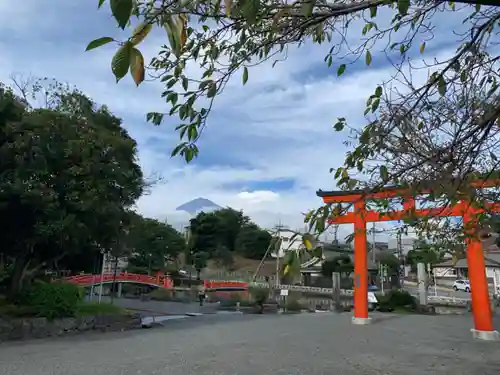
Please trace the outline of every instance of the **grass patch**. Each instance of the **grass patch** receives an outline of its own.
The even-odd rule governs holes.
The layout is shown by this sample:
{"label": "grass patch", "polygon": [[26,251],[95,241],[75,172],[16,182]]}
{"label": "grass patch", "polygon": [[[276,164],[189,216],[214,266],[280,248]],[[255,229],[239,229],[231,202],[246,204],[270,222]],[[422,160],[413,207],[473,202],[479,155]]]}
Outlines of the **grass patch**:
{"label": "grass patch", "polygon": [[128,315],[132,314],[132,312],[119,306],[107,303],[89,302],[91,303],[83,303],[79,305],[77,309],[76,316],[101,315]]}

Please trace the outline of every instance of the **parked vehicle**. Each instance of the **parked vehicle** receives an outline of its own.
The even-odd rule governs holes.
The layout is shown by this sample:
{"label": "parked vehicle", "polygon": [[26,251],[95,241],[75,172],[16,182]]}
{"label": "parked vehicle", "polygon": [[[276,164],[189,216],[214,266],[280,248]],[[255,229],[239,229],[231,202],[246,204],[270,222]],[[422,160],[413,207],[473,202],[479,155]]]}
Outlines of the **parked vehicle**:
{"label": "parked vehicle", "polygon": [[453,285],[453,289],[456,291],[464,291],[468,293],[472,292],[471,291],[470,283],[469,280],[456,280]]}
{"label": "parked vehicle", "polygon": [[375,292],[379,291],[379,289],[376,285],[372,284],[369,284],[368,287],[368,291]]}
{"label": "parked vehicle", "polygon": [[369,311],[374,311],[378,306],[379,302],[374,292],[369,291],[367,294],[368,300],[368,307]]}

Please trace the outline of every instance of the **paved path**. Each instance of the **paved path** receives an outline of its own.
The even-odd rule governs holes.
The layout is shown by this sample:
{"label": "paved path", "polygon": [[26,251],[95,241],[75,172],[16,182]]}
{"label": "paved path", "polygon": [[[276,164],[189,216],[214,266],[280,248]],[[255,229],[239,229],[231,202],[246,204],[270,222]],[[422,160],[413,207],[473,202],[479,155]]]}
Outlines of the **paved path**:
{"label": "paved path", "polygon": [[[435,290],[434,287],[430,286],[428,290],[428,296],[435,296],[437,292],[437,296],[448,297],[453,297],[463,299],[471,299],[471,294],[462,291],[458,291],[456,292],[451,289],[443,289],[445,288]],[[405,285],[404,289],[410,292],[410,293],[414,294],[418,293],[418,288],[417,286],[409,285]]]}
{"label": "paved path", "polygon": [[341,374],[346,375],[379,375],[466,374],[497,375],[500,367],[500,344],[472,341],[469,330],[471,322],[470,316],[373,315],[380,320],[371,326],[351,326],[349,314],[320,313],[282,316],[235,316],[222,318],[214,315],[173,322],[162,328],[120,333],[96,334],[88,336],[0,345],[0,375],[187,375],[191,374],[214,375],[305,375]]}
{"label": "paved path", "polygon": [[[212,303],[207,303],[200,307],[198,303],[165,302],[163,301],[141,301],[138,299],[131,299],[121,298],[114,300],[114,303],[125,308],[142,310],[143,315],[179,315],[189,313],[202,313],[206,314],[215,313],[219,305]],[[110,298],[105,298],[104,301],[109,302]]]}

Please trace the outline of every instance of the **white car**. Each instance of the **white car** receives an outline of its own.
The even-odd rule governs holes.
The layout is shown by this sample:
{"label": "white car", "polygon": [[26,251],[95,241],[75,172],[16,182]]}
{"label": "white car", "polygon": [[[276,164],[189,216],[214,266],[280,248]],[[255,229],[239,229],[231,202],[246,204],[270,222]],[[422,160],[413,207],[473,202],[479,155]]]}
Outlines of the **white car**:
{"label": "white car", "polygon": [[378,300],[375,294],[375,293],[369,291],[367,294],[368,300],[368,307],[370,311],[372,311],[376,309],[378,305]]}
{"label": "white car", "polygon": [[453,289],[456,291],[464,291],[468,293],[471,291],[470,283],[469,280],[456,280],[453,285]]}

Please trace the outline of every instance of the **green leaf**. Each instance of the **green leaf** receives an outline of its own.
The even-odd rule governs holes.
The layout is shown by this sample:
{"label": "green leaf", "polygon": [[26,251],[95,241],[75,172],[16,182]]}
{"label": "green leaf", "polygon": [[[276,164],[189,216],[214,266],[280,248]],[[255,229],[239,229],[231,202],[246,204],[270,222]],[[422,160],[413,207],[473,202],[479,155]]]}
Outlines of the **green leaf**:
{"label": "green leaf", "polygon": [[178,94],[174,92],[172,92],[167,95],[167,102],[169,102],[174,106],[175,106],[178,100]]}
{"label": "green leaf", "polygon": [[384,182],[387,182],[389,180],[389,176],[387,167],[385,165],[381,165],[383,166],[380,166],[379,171],[381,177]]}
{"label": "green leaf", "polygon": [[129,21],[132,13],[133,7],[133,0],[110,0],[110,6],[113,17],[115,18],[120,28],[124,29]]}
{"label": "green leaf", "polygon": [[370,51],[368,50],[367,49],[365,59],[366,65],[370,65],[372,61],[372,56]]}
{"label": "green leaf", "polygon": [[167,36],[169,40],[170,46],[173,52],[176,57],[180,57],[181,53],[180,32],[176,23],[172,21],[174,20],[169,16],[165,21],[164,25],[163,26],[167,33]]}
{"label": "green leaf", "polygon": [[337,131],[341,131],[343,130],[345,125],[344,121],[340,121],[340,120],[334,125],[334,129]]}
{"label": "green leaf", "polygon": [[99,0],[98,5],[98,9],[104,4],[106,0]]}
{"label": "green leaf", "polygon": [[380,98],[375,98],[372,103],[371,110],[372,114],[373,113],[378,109],[380,102]]}
{"label": "green leaf", "polygon": [[375,18],[377,14],[377,7],[375,6],[376,7],[371,7],[370,10],[370,14],[371,18]]}
{"label": "green leaf", "polygon": [[249,68],[245,67],[244,66],[242,80],[244,86],[247,83],[248,79],[248,69]]}
{"label": "green leaf", "polygon": [[130,65],[130,58],[132,46],[131,42],[127,42],[119,48],[115,54],[112,59],[111,66],[112,71],[115,76],[117,82],[124,77],[127,73],[129,69]]}
{"label": "green leaf", "polygon": [[97,48],[101,46],[109,43],[113,41],[114,41],[114,39],[110,37],[101,37],[90,42],[86,48],[85,51],[88,51]]}
{"label": "green leaf", "polygon": [[182,86],[185,92],[186,90],[187,92],[189,85],[189,81],[187,77],[183,77],[182,80]]}
{"label": "green leaf", "polygon": [[207,96],[208,98],[212,98],[216,95],[217,91],[217,85],[212,81],[208,89]]}
{"label": "green leaf", "polygon": [[254,24],[256,21],[259,9],[260,4],[260,0],[246,0],[245,2],[244,0],[242,11],[243,11],[243,15],[246,21],[250,24]]}
{"label": "green leaf", "polygon": [[405,16],[409,13],[408,12],[410,5],[410,0],[398,0],[398,9],[401,16]]}
{"label": "green leaf", "polygon": [[188,139],[191,141],[195,141],[198,136],[198,131],[196,126],[194,125],[190,125],[188,129]]}
{"label": "green leaf", "polygon": [[135,48],[131,48],[130,53],[130,72],[137,87],[144,81],[145,75],[145,71],[144,58],[142,54],[139,50]]}
{"label": "green leaf", "polygon": [[333,57],[330,55],[329,57],[328,55],[328,60],[327,65],[328,63],[328,67],[331,67],[333,61]]}
{"label": "green leaf", "polygon": [[337,75],[340,76],[345,72],[346,68],[346,64],[341,64],[338,69],[337,71]]}
{"label": "green leaf", "polygon": [[438,91],[441,96],[443,96],[446,94],[447,88],[446,82],[443,76],[444,75],[441,75],[438,80]]}
{"label": "green leaf", "polygon": [[379,98],[380,97],[382,96],[383,91],[381,86],[378,86],[375,91],[375,96]]}
{"label": "green leaf", "polygon": [[476,12],[479,12],[481,9],[481,4],[479,3],[478,2],[475,6]]}
{"label": "green leaf", "polygon": [[163,119],[164,114],[156,112],[151,112],[147,114],[147,121],[152,123],[157,126],[160,125]]}
{"label": "green leaf", "polygon": [[171,155],[171,157],[175,156],[181,152],[187,144],[187,142],[183,142],[179,144],[172,150]]}
{"label": "green leaf", "polygon": [[301,11],[304,17],[311,17],[313,12],[313,9],[315,1],[311,0],[306,0],[301,3]]}

